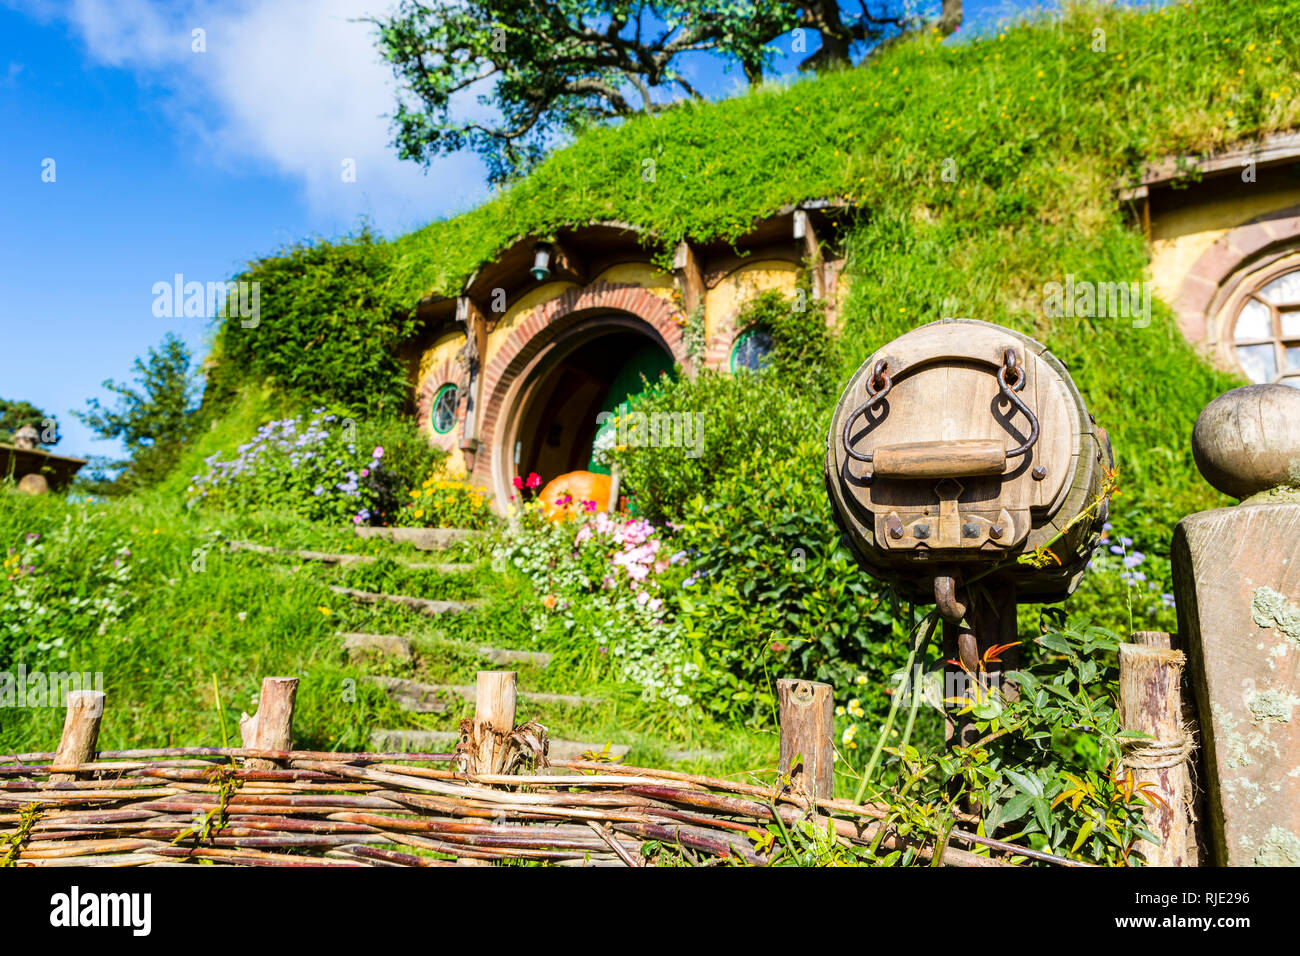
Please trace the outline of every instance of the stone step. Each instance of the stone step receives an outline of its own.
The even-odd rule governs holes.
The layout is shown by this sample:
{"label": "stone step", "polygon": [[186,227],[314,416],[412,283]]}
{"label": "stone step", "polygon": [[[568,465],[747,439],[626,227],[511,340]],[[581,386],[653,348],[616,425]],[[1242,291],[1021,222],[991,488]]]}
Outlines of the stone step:
{"label": "stone step", "polygon": [[[460,737],[456,732],[422,730],[375,730],[371,736],[371,746],[379,750],[394,752],[402,751],[429,752],[436,749],[444,748],[449,752],[453,751]],[[605,747],[605,743],[582,742],[558,739],[550,739],[548,753],[550,760],[557,762],[579,759],[584,753],[601,753]],[[608,754],[612,759],[621,759],[627,755],[631,747],[625,744],[610,744]]]}
{"label": "stone step", "polygon": [[403,636],[359,633],[343,633],[339,635],[344,638],[343,647],[348,653],[350,659],[354,661],[364,658],[367,654],[376,653],[409,661],[413,656],[411,642]]}
{"label": "stone step", "polygon": [[441,713],[447,711],[448,703],[439,696],[440,688],[435,685],[428,685],[404,678],[369,675],[362,678],[368,682],[383,687],[390,698],[404,710],[417,713]]}
{"label": "stone step", "polygon": [[[426,684],[407,679],[372,675],[364,678],[371,682],[380,684],[404,696],[411,696],[421,699],[435,700],[438,694],[459,696],[464,700],[474,702],[478,693],[475,685]],[[517,697],[533,702],[571,706],[593,706],[605,703],[604,699],[577,695],[519,691]]]}
{"label": "stone step", "polygon": [[443,549],[479,536],[482,532],[466,529],[444,528],[401,528],[354,526],[354,533],[359,537],[365,539],[378,539],[401,543],[409,543],[418,550],[432,551]]}
{"label": "stone step", "polygon": [[[263,554],[273,554],[293,556],[303,560],[317,562],[344,567],[360,564],[372,564],[380,560],[377,556],[339,553],[333,553],[308,550],[276,547],[242,541],[232,540],[227,542],[228,548],[233,551],[244,551]],[[462,563],[412,562],[393,558],[396,563],[410,570],[430,570],[449,574],[470,572],[474,569],[474,564]]]}
{"label": "stone step", "polygon": [[344,639],[344,648],[350,651],[374,651],[407,659],[411,658],[412,644],[426,642],[431,644],[458,648],[472,652],[494,663],[503,664],[530,665],[545,669],[553,659],[550,653],[498,648],[444,638],[416,638],[414,642],[405,636],[374,634],[355,632],[343,632],[336,635]]}
{"label": "stone step", "polygon": [[427,615],[434,616],[451,613],[463,613],[481,606],[481,601],[464,602],[426,599],[412,596],[387,594],[360,590],[338,586],[329,586],[333,593],[349,597],[363,603],[377,603],[388,602],[398,604]]}

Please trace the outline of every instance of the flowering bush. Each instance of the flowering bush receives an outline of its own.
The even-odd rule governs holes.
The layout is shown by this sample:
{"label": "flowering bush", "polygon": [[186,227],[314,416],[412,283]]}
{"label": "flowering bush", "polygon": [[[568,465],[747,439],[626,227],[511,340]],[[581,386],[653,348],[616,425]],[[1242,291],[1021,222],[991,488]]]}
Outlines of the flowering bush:
{"label": "flowering bush", "polygon": [[465,480],[465,476],[453,477],[434,475],[423,482],[420,487],[409,491],[408,495],[411,500],[398,511],[394,518],[394,524],[406,527],[451,527],[477,530],[489,527],[495,523],[496,517],[489,503],[490,495],[485,487],[469,485]]}
{"label": "flowering bush", "polygon": [[0,658],[9,666],[22,662],[31,667],[68,658],[67,638],[92,633],[102,635],[128,612],[134,601],[127,590],[131,580],[131,550],[122,540],[106,538],[98,528],[99,515],[82,515],[76,522],[69,513],[62,524],[47,535],[27,532],[18,548],[10,548],[0,567]]}
{"label": "flowering bush", "polygon": [[307,420],[304,415],[263,424],[251,441],[237,448],[235,457],[224,461],[216,454],[205,460],[210,470],[204,475],[194,475],[187,490],[191,503],[204,502],[229,507],[283,507],[315,520],[347,520],[359,525],[379,519],[379,503],[390,494],[393,477],[383,469],[384,446],[361,447],[336,415],[318,407]]}
{"label": "flowering bush", "polygon": [[533,617],[535,630],[547,628],[551,615],[558,615],[566,629],[590,638],[596,651],[613,659],[626,678],[642,687],[643,699],[661,698],[679,707],[693,703],[692,687],[702,678],[701,661],[674,615],[671,597],[679,588],[685,554],[670,553],[669,530],[644,520],[594,513],[569,522],[549,522],[537,505],[529,503],[521,509],[517,529],[496,548],[495,557],[528,575],[541,596],[541,612]]}

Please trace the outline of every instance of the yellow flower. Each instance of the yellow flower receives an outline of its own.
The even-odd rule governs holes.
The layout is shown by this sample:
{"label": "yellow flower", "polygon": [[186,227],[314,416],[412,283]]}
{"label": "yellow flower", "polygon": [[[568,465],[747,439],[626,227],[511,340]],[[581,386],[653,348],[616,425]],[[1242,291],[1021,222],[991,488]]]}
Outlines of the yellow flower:
{"label": "yellow flower", "polygon": [[410,498],[417,498],[421,495],[418,491],[413,489],[409,492]]}
{"label": "yellow flower", "polygon": [[332,612],[328,607],[322,606],[318,606],[318,609],[323,615],[328,617]]}
{"label": "yellow flower", "polygon": [[413,516],[414,518],[419,519],[423,517],[425,513],[423,509],[418,509],[414,511]]}

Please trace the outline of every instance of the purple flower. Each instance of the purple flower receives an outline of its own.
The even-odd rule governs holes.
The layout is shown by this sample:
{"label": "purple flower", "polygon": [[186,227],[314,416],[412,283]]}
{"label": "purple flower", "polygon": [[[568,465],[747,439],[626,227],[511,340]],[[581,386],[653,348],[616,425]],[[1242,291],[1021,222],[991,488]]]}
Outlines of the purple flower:
{"label": "purple flower", "polygon": [[1124,557],[1123,562],[1124,566],[1131,569],[1136,567],[1145,560],[1145,554],[1136,551]]}

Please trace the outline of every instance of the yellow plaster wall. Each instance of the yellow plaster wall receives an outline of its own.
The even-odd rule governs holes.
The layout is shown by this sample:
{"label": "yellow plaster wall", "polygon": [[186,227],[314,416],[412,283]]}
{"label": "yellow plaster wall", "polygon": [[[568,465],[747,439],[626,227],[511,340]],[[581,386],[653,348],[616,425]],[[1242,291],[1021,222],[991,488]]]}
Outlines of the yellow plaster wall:
{"label": "yellow plaster wall", "polygon": [[705,299],[705,331],[707,337],[712,337],[722,329],[724,324],[743,303],[757,295],[770,290],[778,290],[787,295],[792,294],[796,288],[799,269],[795,264],[779,260],[764,260],[748,263],[731,273],[706,292]]}
{"label": "yellow plaster wall", "polygon": [[[577,287],[575,283],[557,281],[542,285],[530,291],[513,303],[509,304],[506,311],[488,336],[485,354],[480,360],[485,368],[508,338],[511,331],[531,313],[533,309],[561,295],[569,289]],[[490,307],[490,302],[485,304]]]}
{"label": "yellow plaster wall", "polygon": [[604,282],[614,284],[636,284],[665,299],[671,299],[673,290],[673,277],[649,263],[641,262],[634,262],[611,266],[593,278],[592,282]]}
{"label": "yellow plaster wall", "polygon": [[[421,395],[426,384],[437,388],[444,382],[429,382],[428,377],[442,367],[445,362],[454,360],[464,343],[464,336],[459,330],[453,329],[442,334],[421,354],[416,394]],[[461,474],[466,471],[464,459],[458,441],[451,445],[446,467],[449,474]],[[443,444],[440,440],[446,437],[437,435],[430,424],[424,428],[425,435],[432,441]],[[458,430],[451,433],[458,436]]]}
{"label": "yellow plaster wall", "polygon": [[1262,184],[1235,184],[1217,194],[1203,196],[1183,207],[1165,211],[1152,218],[1151,271],[1157,292],[1167,302],[1174,301],[1182,281],[1200,256],[1230,230],[1268,212],[1300,204],[1300,188],[1278,188]]}

